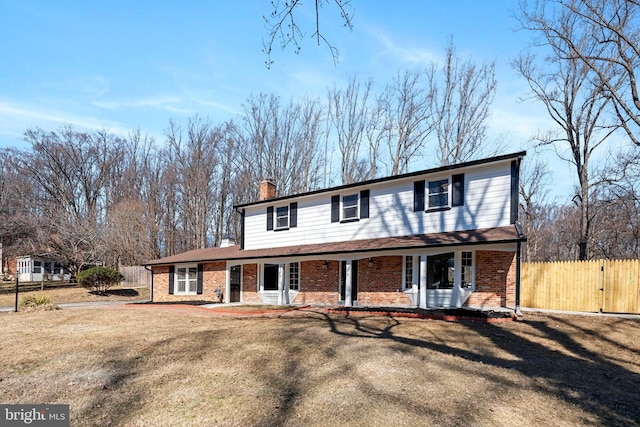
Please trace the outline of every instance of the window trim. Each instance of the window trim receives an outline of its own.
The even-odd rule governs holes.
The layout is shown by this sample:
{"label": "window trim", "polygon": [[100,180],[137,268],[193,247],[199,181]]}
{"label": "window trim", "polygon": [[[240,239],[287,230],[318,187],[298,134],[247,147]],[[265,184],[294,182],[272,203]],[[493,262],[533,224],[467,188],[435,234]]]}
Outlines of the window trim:
{"label": "window trim", "polygon": [[[370,217],[370,203],[371,193],[369,189],[363,189],[358,192],[340,195],[341,194],[334,194],[331,198],[331,223],[343,223],[356,222]],[[348,209],[355,209],[355,215],[353,216],[346,217],[344,212],[346,207],[344,199],[348,197],[355,197],[353,205],[348,205]]]}
{"label": "window trim", "polygon": [[[301,262],[297,261],[287,263],[288,266],[287,271],[287,282],[289,287],[289,291],[294,292],[300,292],[300,278],[301,266]],[[292,268],[295,264],[297,266],[296,283],[295,285],[292,283],[293,279],[292,278]],[[291,286],[295,286],[295,288],[293,287]]]}
{"label": "window trim", "polygon": [[[180,264],[175,266],[174,271],[174,284],[173,295],[198,295],[198,264],[191,263],[189,264]],[[180,285],[179,273],[180,269],[186,269],[184,283],[185,281],[185,291],[179,291]],[[188,278],[190,269],[193,269],[195,273],[195,276],[193,280]],[[193,282],[192,287],[191,286],[191,282]]]}
{"label": "window trim", "polygon": [[[353,194],[349,194],[341,196],[340,205],[340,216],[341,222],[346,222],[359,221],[360,217],[360,196],[358,192]],[[345,214],[345,209],[355,209],[355,215],[347,217]],[[354,203],[351,205],[346,205],[345,198],[354,198]]]}
{"label": "window trim", "polygon": [[[274,231],[278,231],[287,230],[290,228],[290,205],[285,205],[283,206],[279,206],[275,207],[274,218]],[[286,218],[286,225],[280,226],[278,223],[281,218]],[[286,210],[286,215],[280,215],[278,211]]]}
{"label": "window trim", "polygon": [[[425,182],[425,198],[426,212],[435,212],[449,210],[451,209],[451,177],[446,178],[430,180]],[[447,202],[443,205],[431,206],[430,202],[431,196],[438,196],[444,194],[444,192],[435,193],[431,194],[429,186],[432,183],[443,182],[446,181],[447,189],[446,193],[447,195]]]}
{"label": "window trim", "polygon": [[[414,282],[417,286],[417,289],[420,289],[420,260],[421,256],[416,254],[409,255],[404,255],[403,258],[402,277],[402,281],[403,291],[407,292],[413,290],[413,278],[417,276],[417,281]],[[411,258],[412,278],[412,283],[408,287],[407,274],[407,262],[408,258]]]}
{"label": "window trim", "polygon": [[[476,259],[476,251],[460,251],[460,269],[459,267],[460,273],[460,289],[470,291],[475,291],[476,285],[475,277],[476,267],[475,263]],[[470,270],[470,282],[469,286],[463,286],[463,274],[465,265],[464,264],[464,257],[466,253],[470,253],[470,263],[471,261]]]}
{"label": "window trim", "polygon": [[[404,292],[411,292],[413,288],[413,282],[409,287],[407,280],[407,258],[412,257],[412,275],[417,275],[417,280],[412,280],[418,285],[418,289],[421,290],[420,284],[421,280],[420,275],[420,262],[421,256],[425,256],[425,262],[428,263],[430,258],[452,253],[454,262],[453,267],[454,271],[453,288],[432,288],[428,287],[429,277],[429,272],[427,266],[427,276],[425,279],[427,286],[426,290],[429,292],[446,291],[452,291],[456,290],[464,292],[475,292],[476,288],[476,251],[471,249],[431,253],[416,253],[403,255],[402,268],[402,278],[401,287]],[[470,267],[469,274],[469,286],[463,286],[463,267]],[[470,254],[470,266],[463,266],[465,254]]]}

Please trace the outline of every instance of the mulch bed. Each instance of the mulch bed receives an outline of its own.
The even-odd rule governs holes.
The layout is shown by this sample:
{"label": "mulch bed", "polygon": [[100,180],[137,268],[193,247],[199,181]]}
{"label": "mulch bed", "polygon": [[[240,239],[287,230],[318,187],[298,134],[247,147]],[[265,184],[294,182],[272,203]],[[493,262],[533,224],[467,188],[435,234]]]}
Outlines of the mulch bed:
{"label": "mulch bed", "polygon": [[465,308],[443,309],[426,309],[414,308],[392,307],[338,307],[327,310],[331,313],[350,315],[367,315],[380,316],[399,317],[456,321],[466,320],[488,322],[500,322],[516,320],[517,318],[513,312],[509,311],[482,310]]}

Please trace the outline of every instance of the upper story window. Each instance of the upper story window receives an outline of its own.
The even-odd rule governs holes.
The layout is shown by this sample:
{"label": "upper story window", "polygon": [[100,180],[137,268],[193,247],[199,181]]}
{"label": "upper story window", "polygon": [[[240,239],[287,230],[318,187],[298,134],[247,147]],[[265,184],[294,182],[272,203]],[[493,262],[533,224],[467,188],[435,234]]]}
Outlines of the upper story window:
{"label": "upper story window", "polygon": [[427,209],[440,208],[449,206],[449,179],[442,179],[444,180],[430,181],[428,183],[428,205]]}
{"label": "upper story window", "polygon": [[297,227],[297,202],[293,202],[288,205],[275,207],[271,206],[267,207],[266,226],[267,231],[276,230],[286,230]]}
{"label": "upper story window", "polygon": [[283,206],[281,207],[277,207],[276,210],[276,229],[284,229],[289,228],[289,206]]}
{"label": "upper story window", "polygon": [[464,206],[464,186],[465,188],[464,174],[453,175],[449,178],[429,181],[418,181],[414,182],[414,211],[438,211],[450,209],[450,207]]}
{"label": "upper story window", "polygon": [[369,218],[369,204],[370,190],[363,190],[358,193],[341,196],[337,195],[332,196],[331,201],[331,222],[344,222],[357,221],[365,218]]}
{"label": "upper story window", "polygon": [[342,198],[342,220],[354,219],[358,218],[358,200],[359,202],[358,194],[351,195],[347,195]]}

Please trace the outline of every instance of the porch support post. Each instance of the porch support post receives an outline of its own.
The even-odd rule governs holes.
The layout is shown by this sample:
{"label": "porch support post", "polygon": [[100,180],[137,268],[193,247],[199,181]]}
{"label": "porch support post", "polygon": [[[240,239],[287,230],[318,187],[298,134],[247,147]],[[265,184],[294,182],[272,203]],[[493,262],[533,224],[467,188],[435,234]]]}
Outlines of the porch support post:
{"label": "porch support post", "polygon": [[282,305],[283,303],[284,291],[284,264],[278,264],[278,300],[277,304]]}
{"label": "porch support post", "polygon": [[426,256],[422,255],[420,257],[420,272],[419,276],[420,280],[419,303],[419,307],[423,309],[427,309],[427,265]]}
{"label": "porch support post", "polygon": [[346,260],[345,275],[345,307],[352,307],[352,260]]}
{"label": "porch support post", "polygon": [[224,302],[227,304],[231,303],[230,302],[230,272],[231,268],[229,264],[230,263],[227,263],[226,268],[225,288],[224,295]]}
{"label": "porch support post", "polygon": [[287,263],[283,264],[280,265],[280,266],[282,270],[281,272],[283,284],[283,296],[284,304],[290,304],[289,285],[290,282],[288,277],[289,271],[288,272],[289,264]]}

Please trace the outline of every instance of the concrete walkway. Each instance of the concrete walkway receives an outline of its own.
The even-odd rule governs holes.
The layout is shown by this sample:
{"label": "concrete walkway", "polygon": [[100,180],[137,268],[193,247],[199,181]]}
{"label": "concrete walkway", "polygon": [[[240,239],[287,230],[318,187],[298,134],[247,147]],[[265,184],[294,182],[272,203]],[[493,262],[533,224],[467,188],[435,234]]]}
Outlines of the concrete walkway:
{"label": "concrete walkway", "polygon": [[[126,304],[145,303],[149,301],[95,301],[93,302],[88,302],[66,303],[56,304],[60,309],[85,308],[99,308],[103,307],[124,305]],[[15,312],[15,306],[11,306],[9,307],[0,307],[0,312]]]}

